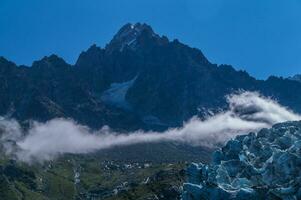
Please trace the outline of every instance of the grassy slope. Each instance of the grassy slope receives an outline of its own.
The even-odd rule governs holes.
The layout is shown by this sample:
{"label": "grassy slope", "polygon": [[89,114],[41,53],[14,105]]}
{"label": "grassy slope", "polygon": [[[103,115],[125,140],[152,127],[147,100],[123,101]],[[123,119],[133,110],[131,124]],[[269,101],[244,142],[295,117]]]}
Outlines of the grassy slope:
{"label": "grassy slope", "polygon": [[[29,165],[25,163],[18,162],[10,160],[1,154],[0,161],[0,200],[33,200],[55,200],[88,199],[121,200],[158,199],[178,199],[180,187],[185,179],[185,175],[184,170],[186,166],[185,156],[186,150],[179,154],[175,154],[170,157],[163,155],[172,154],[165,151],[160,151],[163,147],[158,148],[148,145],[140,146],[138,145],[131,148],[116,148],[111,151],[104,151],[94,154],[74,156],[76,155],[66,155],[57,159],[53,162],[48,162],[41,164],[37,163]],[[80,173],[79,182],[75,184],[75,173]],[[195,153],[197,154],[187,161],[195,160],[200,153]],[[149,152],[150,156],[144,155],[145,150]],[[170,148],[177,148],[180,146],[167,146]],[[206,152],[203,155],[206,160]]]}
{"label": "grassy slope", "polygon": [[[145,199],[149,196],[154,196],[169,190],[174,186],[179,187],[184,179],[184,175],[182,171],[185,165],[183,163],[173,164],[151,164],[135,163],[130,166],[113,162],[106,162],[88,159],[86,162],[84,158],[71,158],[69,156],[52,163],[46,163],[42,165],[35,164],[30,166],[26,164],[13,162],[6,160],[1,162],[0,181],[0,200],[21,199],[27,200],[36,199],[55,200],[59,199],[63,200],[78,199],[104,199],[110,200],[139,199]],[[75,184],[74,174],[77,169],[80,173],[80,182]]]}

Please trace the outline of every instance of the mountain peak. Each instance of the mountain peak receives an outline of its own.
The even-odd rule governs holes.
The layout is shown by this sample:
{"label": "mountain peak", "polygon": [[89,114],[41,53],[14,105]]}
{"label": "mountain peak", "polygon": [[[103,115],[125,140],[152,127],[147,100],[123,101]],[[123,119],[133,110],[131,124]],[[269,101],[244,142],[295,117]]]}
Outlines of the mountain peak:
{"label": "mountain peak", "polygon": [[2,56],[0,56],[0,64],[9,63],[11,61],[9,61],[5,58]]}
{"label": "mountain peak", "polygon": [[301,74],[297,74],[291,77],[288,77],[289,81],[290,80],[301,82]]}
{"label": "mountain peak", "polygon": [[137,38],[144,34],[150,37],[159,38],[160,38],[159,35],[155,34],[152,28],[148,25],[144,23],[138,23],[134,24],[130,23],[128,23],[122,27],[113,38],[106,48],[109,49],[115,48],[117,47],[121,52],[127,46],[133,49],[137,46]]}
{"label": "mountain peak", "polygon": [[0,57],[0,67],[1,65],[0,70],[0,75],[1,73],[2,72],[8,70],[6,69],[11,69],[16,68],[16,67],[15,63],[12,62],[1,56]]}
{"label": "mountain peak", "polygon": [[41,60],[37,61],[34,62],[32,66],[33,67],[57,67],[68,66],[68,64],[60,57],[54,54],[51,54],[53,55],[43,57]]}
{"label": "mountain peak", "polygon": [[144,23],[143,24],[139,23],[134,24],[130,23],[128,23],[122,27],[117,33],[114,37],[113,40],[126,40],[130,38],[134,38],[139,36],[140,34],[144,32],[148,33],[148,34],[153,36],[157,36],[152,29],[151,26],[148,25]]}

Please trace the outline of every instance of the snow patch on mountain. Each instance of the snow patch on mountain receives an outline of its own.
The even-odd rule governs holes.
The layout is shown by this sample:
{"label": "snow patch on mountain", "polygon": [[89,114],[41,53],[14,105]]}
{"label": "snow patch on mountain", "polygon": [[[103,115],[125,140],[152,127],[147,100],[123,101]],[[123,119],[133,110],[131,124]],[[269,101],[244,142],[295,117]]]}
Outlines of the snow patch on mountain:
{"label": "snow patch on mountain", "polygon": [[136,77],[128,81],[119,83],[112,83],[108,89],[104,91],[101,97],[101,100],[108,104],[113,105],[117,107],[128,109],[130,108],[130,106],[125,97],[129,88],[133,85],[137,77],[136,75]]}

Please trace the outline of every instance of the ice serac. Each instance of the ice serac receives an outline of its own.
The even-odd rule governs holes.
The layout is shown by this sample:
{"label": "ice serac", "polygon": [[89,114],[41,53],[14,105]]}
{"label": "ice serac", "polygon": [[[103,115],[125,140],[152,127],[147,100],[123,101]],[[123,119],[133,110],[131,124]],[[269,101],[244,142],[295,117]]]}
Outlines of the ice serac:
{"label": "ice serac", "polygon": [[288,122],[274,125],[271,129],[263,129],[256,134],[251,132],[247,135],[238,136],[234,139],[229,141],[224,147],[214,152],[212,159],[212,163],[207,165],[193,163],[187,170],[188,178],[188,182],[184,184],[183,200],[219,200],[264,199],[277,199],[294,200],[301,199],[301,121],[297,122]]}

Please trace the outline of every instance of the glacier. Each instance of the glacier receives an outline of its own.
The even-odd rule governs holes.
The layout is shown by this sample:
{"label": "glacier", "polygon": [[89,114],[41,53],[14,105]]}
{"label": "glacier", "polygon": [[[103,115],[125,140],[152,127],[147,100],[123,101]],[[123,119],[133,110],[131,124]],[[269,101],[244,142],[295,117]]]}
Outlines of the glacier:
{"label": "glacier", "polygon": [[276,124],[270,129],[263,129],[256,133],[252,132],[246,135],[241,135],[227,142],[226,145],[214,152],[210,164],[194,163],[187,168],[188,181],[183,186],[182,200],[229,200],[266,199],[270,200],[274,199],[295,200],[301,199],[301,121],[295,121]]}
{"label": "glacier", "polygon": [[130,105],[129,104],[126,100],[126,96],[127,92],[129,89],[134,83],[137,77],[137,76],[132,79],[131,80],[119,83],[112,83],[108,89],[104,91],[102,95],[101,96],[101,100],[108,104],[114,105],[114,106],[122,108],[129,109]]}

